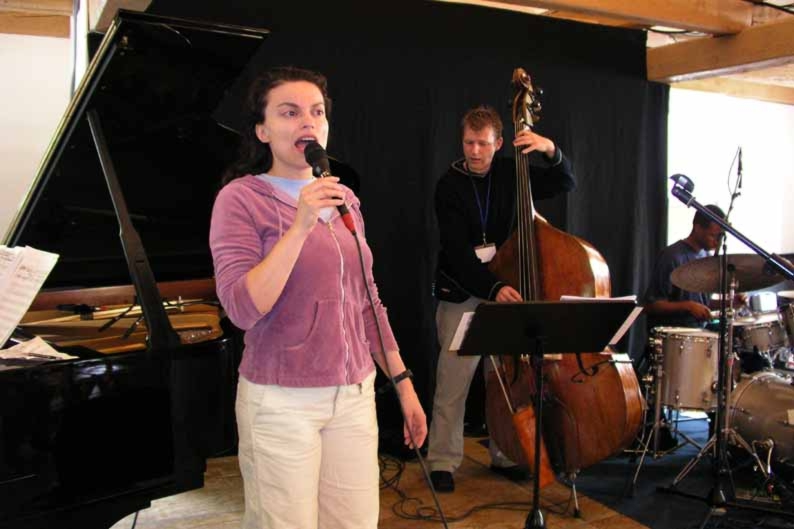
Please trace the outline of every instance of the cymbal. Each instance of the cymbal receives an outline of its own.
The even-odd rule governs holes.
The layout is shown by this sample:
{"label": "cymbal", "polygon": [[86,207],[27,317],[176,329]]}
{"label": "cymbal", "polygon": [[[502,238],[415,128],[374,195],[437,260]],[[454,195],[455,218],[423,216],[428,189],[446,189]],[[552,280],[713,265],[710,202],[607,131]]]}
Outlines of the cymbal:
{"label": "cymbal", "polygon": [[[671,275],[672,282],[678,287],[691,292],[714,292],[720,290],[719,278],[720,274],[720,256],[711,256],[686,263],[676,268]],[[738,283],[738,291],[742,292],[763,289],[783,281],[784,277],[776,272],[765,270],[765,259],[755,254],[727,254],[728,262],[734,266],[734,275]]]}

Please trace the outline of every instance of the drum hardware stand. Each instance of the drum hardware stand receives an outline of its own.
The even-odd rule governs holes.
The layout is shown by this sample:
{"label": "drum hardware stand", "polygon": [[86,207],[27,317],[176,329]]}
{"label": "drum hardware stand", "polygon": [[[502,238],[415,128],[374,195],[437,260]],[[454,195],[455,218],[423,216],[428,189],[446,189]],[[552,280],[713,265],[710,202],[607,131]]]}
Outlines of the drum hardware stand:
{"label": "drum hardware stand", "polygon": [[[724,427],[718,430],[715,426],[714,433],[695,457],[691,459],[673,481],[671,488],[675,488],[707,453],[714,448],[716,449],[718,438],[722,437],[727,444],[729,438],[733,440],[753,457],[766,479],[768,475],[763,464],[752,446],[733,429],[729,426],[729,418],[728,405],[732,391],[733,381],[733,359],[732,354],[728,354],[723,362],[721,357],[717,367],[720,371],[718,378],[718,387],[723,390],[718,392],[717,417],[723,416]],[[728,268],[731,276],[729,306],[726,310],[727,332],[724,344],[721,340],[721,347],[728,348],[733,340],[733,328],[734,312],[732,306],[737,284],[733,275],[732,264]]]}
{"label": "drum hardware stand", "polygon": [[[726,296],[721,297],[720,339],[718,343],[718,371],[716,425],[714,433],[695,457],[690,460],[676,477],[668,488],[659,488],[660,491],[678,494],[687,497],[702,498],[679,491],[676,488],[706,454],[713,452],[714,458],[714,486],[707,501],[712,507],[700,527],[702,529],[713,516],[725,514],[728,501],[723,487],[727,477],[731,477],[731,469],[727,459],[727,446],[730,441],[744,449],[754,460],[766,480],[770,475],[754,449],[740,434],[729,426],[729,405],[733,382],[733,361],[732,354],[725,353],[732,343],[733,335],[733,301],[738,283],[735,278],[733,265],[727,265],[728,276],[730,276],[729,301],[730,305],[726,308],[725,303]],[[721,284],[725,285],[725,279],[721,276]],[[735,498],[735,491],[730,495]]]}
{"label": "drum hardware stand", "polygon": [[[662,362],[658,358],[654,358],[653,362],[654,366],[653,385],[646,393],[646,403],[648,399],[648,394],[653,394],[654,410],[654,421],[652,426],[645,437],[639,439],[640,447],[637,451],[641,454],[631,482],[627,485],[626,496],[633,497],[640,471],[647,455],[652,442],[652,455],[654,459],[672,453],[687,444],[693,444],[697,449],[701,446],[687,435],[675,428],[670,427],[669,421],[662,422],[661,386],[664,373]],[[659,433],[662,428],[681,436],[686,441],[664,451],[659,451]],[[646,407],[646,416],[649,411]]]}
{"label": "drum hardware stand", "polygon": [[[723,243],[719,272],[719,288],[721,295],[721,311],[718,356],[718,375],[716,421],[715,433],[710,440],[713,446],[715,461],[713,472],[714,485],[706,501],[711,505],[709,512],[701,524],[699,529],[704,529],[712,517],[726,514],[728,507],[733,507],[791,516],[790,513],[762,507],[747,502],[737,503],[734,493],[732,503],[727,500],[723,486],[730,472],[727,456],[727,442],[730,430],[727,424],[728,401],[727,397],[730,393],[732,381],[730,374],[733,362],[730,360],[725,348],[733,346],[726,337],[726,331],[732,341],[733,320],[728,326],[726,319],[726,294],[728,290],[728,276],[731,276],[731,296],[735,293],[737,267],[729,263],[727,252]],[[671,193],[685,204],[691,206],[732,235],[765,259],[763,274],[770,276],[780,272],[782,279],[794,280],[794,267],[779,256],[767,252],[754,243],[707,208],[695,200],[691,193],[695,184],[685,175],[677,174],[671,177],[674,183]],[[703,500],[703,498],[685,493],[671,487],[658,490]],[[750,452],[760,464],[758,456],[745,441],[744,445],[750,448]],[[732,432],[735,440],[740,438],[736,432]],[[706,454],[705,445],[701,453]],[[743,274],[750,274],[742,269]],[[764,468],[762,463],[759,468]]]}

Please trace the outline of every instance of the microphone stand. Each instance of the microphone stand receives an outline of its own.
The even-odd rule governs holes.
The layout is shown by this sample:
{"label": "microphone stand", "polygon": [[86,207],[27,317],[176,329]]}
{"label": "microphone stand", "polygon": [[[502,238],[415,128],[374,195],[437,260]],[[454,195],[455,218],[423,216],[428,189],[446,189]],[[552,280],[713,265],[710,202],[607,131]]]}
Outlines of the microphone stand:
{"label": "microphone stand", "polygon": [[688,207],[692,207],[706,216],[751,249],[751,250],[765,259],[764,272],[770,275],[778,271],[785,279],[794,280],[794,266],[777,254],[768,252],[741,233],[717,215],[695,200],[691,192],[694,188],[694,184],[686,175],[677,174],[670,177],[675,183],[671,193]]}
{"label": "microphone stand", "polygon": [[[723,251],[720,257],[720,272],[719,276],[721,300],[721,312],[718,348],[718,362],[717,403],[714,451],[716,458],[714,469],[714,486],[708,498],[710,510],[700,527],[704,527],[713,515],[725,514],[726,507],[740,507],[778,514],[791,515],[789,513],[751,505],[727,502],[724,487],[725,479],[730,473],[727,455],[727,431],[726,422],[728,410],[725,387],[730,383],[730,376],[726,369],[729,345],[726,341],[726,299],[728,290],[728,277],[733,275],[733,270],[729,269],[727,253]],[[772,274],[778,272],[789,280],[794,279],[794,267],[778,255],[767,252],[711,211],[701,204],[693,196],[694,184],[686,175],[676,174],[670,178],[675,182],[671,193],[688,207],[693,207],[746,245],[765,259],[764,273]],[[663,490],[667,492],[680,492],[675,490]]]}

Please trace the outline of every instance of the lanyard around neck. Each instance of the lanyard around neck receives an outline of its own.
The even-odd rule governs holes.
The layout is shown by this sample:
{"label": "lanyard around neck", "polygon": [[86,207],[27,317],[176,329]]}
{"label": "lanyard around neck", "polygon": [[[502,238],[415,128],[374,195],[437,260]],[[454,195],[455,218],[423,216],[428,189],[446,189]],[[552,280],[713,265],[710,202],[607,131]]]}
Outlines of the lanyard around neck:
{"label": "lanyard around neck", "polygon": [[471,182],[480,216],[483,244],[483,245],[487,244],[486,234],[490,203],[491,181],[491,172],[490,169],[484,178],[487,180],[487,191],[485,201],[485,208],[483,208],[478,190],[473,178],[473,176],[469,175],[470,181]]}

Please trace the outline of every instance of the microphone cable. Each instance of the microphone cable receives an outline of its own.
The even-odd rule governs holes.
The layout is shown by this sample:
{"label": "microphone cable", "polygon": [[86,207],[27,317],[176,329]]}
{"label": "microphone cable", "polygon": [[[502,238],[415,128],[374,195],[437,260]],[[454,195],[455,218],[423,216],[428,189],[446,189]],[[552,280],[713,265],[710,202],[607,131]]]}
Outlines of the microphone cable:
{"label": "microphone cable", "polygon": [[[727,184],[729,193],[731,198],[728,210],[726,213],[725,221],[727,222],[730,214],[733,208],[735,199],[741,195],[742,179],[742,147],[739,145],[730,165],[727,177]],[[737,163],[738,159],[737,174],[735,183],[732,187],[730,179],[734,167]]]}
{"label": "microphone cable", "polygon": [[[733,158],[728,171],[727,180],[727,184],[730,197],[729,206],[725,215],[724,221],[728,224],[730,215],[733,209],[735,200],[737,198],[741,195],[742,177],[742,147],[739,146]],[[727,246],[725,240],[728,234],[723,234],[715,250],[714,255],[719,255],[723,246]],[[738,160],[737,175],[735,186],[731,187],[730,177],[737,160]]]}
{"label": "microphone cable", "polygon": [[[383,369],[394,393],[397,398],[404,425],[407,429],[410,443],[415,453],[439,514],[444,528],[448,529],[447,521],[430,478],[429,472],[413,434],[411,425],[407,420],[406,413],[399,396],[398,391],[388,364],[387,354],[380,324],[375,308],[374,301],[368,283],[361,245],[355,225],[347,205],[343,203],[337,207],[341,219],[347,229],[351,234],[355,242],[363,281],[368,301],[374,320],[380,346],[383,356]],[[304,158],[311,168],[314,176],[322,178],[331,175],[329,157],[323,146],[316,141],[312,141],[304,146]],[[333,226],[329,222],[329,227]]]}
{"label": "microphone cable", "polygon": [[350,231],[355,241],[362,277],[370,308],[374,318],[376,330],[381,350],[384,357],[384,369],[394,394],[397,398],[403,420],[403,424],[408,426],[407,429],[410,441],[419,463],[424,477],[430,491],[441,522],[444,528],[448,529],[448,525],[446,517],[441,507],[439,499],[430,479],[429,471],[420,451],[420,448],[415,441],[410,423],[408,423],[405,411],[388,365],[385,345],[379,320],[377,316],[371,291],[368,284],[360,241],[356,232]]}

